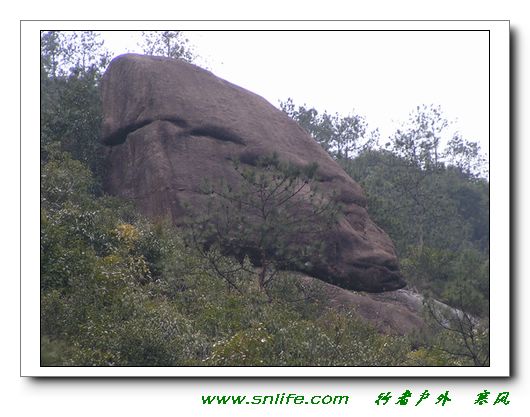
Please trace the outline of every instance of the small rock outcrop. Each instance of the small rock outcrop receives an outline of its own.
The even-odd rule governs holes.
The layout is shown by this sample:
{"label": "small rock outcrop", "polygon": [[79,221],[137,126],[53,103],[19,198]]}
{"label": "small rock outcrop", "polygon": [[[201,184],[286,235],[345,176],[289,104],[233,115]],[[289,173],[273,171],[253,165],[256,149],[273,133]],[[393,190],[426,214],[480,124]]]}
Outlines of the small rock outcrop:
{"label": "small rock outcrop", "polygon": [[362,190],[320,146],[294,121],[261,97],[215,76],[210,72],[182,61],[160,57],[126,54],[113,59],[102,79],[102,100],[103,112],[102,143],[108,146],[106,188],[107,192],[133,200],[141,212],[150,217],[168,217],[177,225],[181,224],[187,206],[199,216],[207,203],[207,197],[198,190],[205,179],[223,179],[228,183],[237,181],[238,177],[230,160],[238,159],[251,165],[252,156],[277,154],[280,159],[299,166],[318,163],[319,190],[334,191],[334,197],[341,206],[340,220],[335,230],[321,237],[335,248],[325,261],[304,272],[345,289],[373,292],[396,290],[405,285],[398,268],[398,263],[393,244],[388,236],[369,218]]}
{"label": "small rock outcrop", "polygon": [[[327,306],[337,310],[353,310],[357,316],[377,329],[380,333],[405,336],[426,328],[423,309],[423,296],[411,290],[403,289],[381,293],[365,293],[345,290],[336,286],[327,283],[319,282],[317,287],[325,296],[325,302]],[[302,284],[309,287],[314,286],[317,282],[314,278],[301,275],[299,279]],[[441,308],[448,309],[449,307],[441,303],[436,303]]]}

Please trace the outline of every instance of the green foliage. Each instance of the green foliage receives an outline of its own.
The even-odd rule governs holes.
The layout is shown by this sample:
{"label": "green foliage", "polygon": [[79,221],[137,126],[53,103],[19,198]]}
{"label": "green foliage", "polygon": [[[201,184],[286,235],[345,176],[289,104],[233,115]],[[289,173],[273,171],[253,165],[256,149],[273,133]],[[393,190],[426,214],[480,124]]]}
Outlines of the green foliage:
{"label": "green foliage", "polygon": [[[487,200],[488,184],[480,188],[471,184],[452,169],[441,168],[431,171],[426,171],[388,151],[369,151],[352,160],[343,162],[344,169],[362,185],[368,198],[368,207],[371,217],[394,239],[400,257],[407,257],[413,247],[421,247],[425,246],[456,251],[463,242],[472,240],[475,236],[487,239],[487,217],[476,218],[472,211],[480,207],[482,215],[487,215],[488,206],[481,201]],[[469,187],[480,189],[477,200],[463,200]],[[458,193],[459,188],[463,190],[462,194]],[[479,244],[484,246],[485,241]]]}
{"label": "green foliage", "polygon": [[[425,300],[425,318],[429,328],[424,335],[424,344],[431,351],[448,358],[460,366],[489,366],[490,353],[489,344],[489,321],[487,317],[483,318],[473,315],[465,307],[471,305],[466,303],[472,302],[474,306],[481,306],[480,301],[475,299],[481,295],[471,286],[467,284],[458,285],[457,292],[452,293],[453,300],[457,300],[458,308],[451,308],[429,299]],[[472,294],[465,294],[466,290]]]}
{"label": "green foliage", "polygon": [[[417,342],[422,348],[424,355],[412,355],[417,361],[420,356],[429,363],[435,358],[437,362],[447,362],[469,366],[485,366],[489,364],[489,261],[479,250],[468,247],[457,253],[435,251],[431,249],[427,253],[423,252],[416,265],[412,264],[407,266],[407,270],[422,274],[421,268],[432,268],[430,277],[437,277],[442,280],[428,286],[428,281],[423,283],[423,293],[427,295],[424,301],[425,310],[424,319],[428,327],[424,329]],[[435,299],[431,294],[438,294]],[[442,300],[444,304],[437,300]]]}
{"label": "green foliage", "polygon": [[478,143],[466,140],[459,133],[455,133],[448,143],[444,156],[448,164],[455,167],[461,172],[470,178],[486,178],[488,174],[487,169],[487,160],[481,153],[481,149]]}
{"label": "green foliage", "polygon": [[176,59],[181,59],[191,63],[197,57],[190,46],[188,39],[184,37],[182,31],[142,31],[142,41],[139,46],[141,46],[144,54],[163,56]]}
{"label": "green foliage", "polygon": [[354,157],[364,151],[371,149],[378,142],[379,134],[378,130],[369,131],[367,122],[365,118],[357,114],[353,114],[343,117],[338,114],[331,115],[326,112],[320,113],[314,108],[309,108],[304,105],[296,107],[292,99],[288,98],[285,102],[280,103],[281,109],[290,117],[296,121],[328,152],[334,157],[338,159],[346,159]]}
{"label": "green foliage", "polygon": [[[424,292],[429,292],[435,295],[439,299],[458,308],[462,308],[474,314],[486,314],[488,309],[489,289],[489,259],[478,250],[471,247],[463,248],[458,252],[428,247],[424,247],[420,252],[418,248],[402,261],[402,269],[413,285]],[[465,301],[454,296],[459,293],[464,294],[468,297],[473,297],[473,301]]]}
{"label": "green foliage", "polygon": [[[93,181],[87,167],[61,151],[51,151],[49,161],[43,165],[41,178],[43,217],[41,264],[42,365],[111,366],[254,365],[313,365],[317,366],[399,364],[406,359],[407,345],[404,339],[381,335],[349,311],[334,311],[324,307],[323,295],[318,286],[305,284],[292,274],[281,272],[278,279],[271,283],[269,297],[262,294],[252,277],[254,273],[248,262],[232,276],[238,291],[219,279],[217,270],[196,250],[185,245],[176,230],[167,223],[151,224],[107,197],[97,197],[91,192]],[[241,262],[217,253],[218,265],[226,270],[238,268]]]}
{"label": "green foliage", "polygon": [[81,203],[91,199],[94,185],[91,171],[81,162],[72,158],[69,153],[61,151],[58,142],[48,146],[46,150],[50,157],[47,163],[41,165],[41,201],[45,207],[56,208],[62,206],[68,201],[75,203]]}
{"label": "green foliage", "polygon": [[104,43],[99,34],[93,31],[43,31],[41,34],[41,74],[44,73],[48,77],[53,79],[62,78],[83,74],[92,74],[93,77],[100,76],[108,63],[110,59],[110,55],[104,46]]}
{"label": "green foliage", "polygon": [[200,247],[215,245],[223,252],[233,254],[241,260],[248,255],[254,264],[261,266],[257,278],[259,286],[264,291],[280,269],[305,268],[309,262],[318,262],[323,253],[322,240],[318,238],[335,226],[337,219],[338,211],[332,197],[318,192],[314,179],[318,173],[318,167],[313,164],[301,167],[281,162],[276,155],[257,159],[251,168],[244,168],[238,163],[233,163],[238,179],[235,186],[225,183],[216,185],[206,184],[203,191],[209,198],[209,204],[204,218],[190,222],[190,227],[193,243]]}
{"label": "green foliage", "polygon": [[334,124],[329,116],[303,106],[296,108],[290,100],[282,105],[282,109],[305,128],[343,167],[363,188],[366,194],[371,218],[387,232],[394,242],[400,259],[401,269],[410,287],[444,302],[455,309],[440,309],[440,302],[426,312],[426,321],[432,324],[430,334],[421,341],[422,347],[410,352],[408,360],[411,364],[440,365],[451,363],[482,366],[489,361],[488,332],[489,294],[489,185],[487,178],[486,159],[481,154],[479,145],[462,137],[457,131],[442,150],[442,143],[450,124],[439,106],[418,106],[410,113],[409,118],[388,140],[383,150],[372,146],[361,151],[353,158],[341,158],[329,144],[334,134]]}
{"label": "green foliage", "polygon": [[93,32],[61,32],[41,32],[41,159],[46,162],[49,146],[59,142],[62,150],[68,151],[74,158],[88,165],[95,176],[98,187],[103,173],[103,151],[99,142],[99,136],[101,121],[101,107],[98,87],[101,76],[109,61],[109,55],[98,35]]}
{"label": "green foliage", "polygon": [[407,346],[402,339],[379,335],[374,329],[362,322],[350,312],[341,312],[323,308],[315,318],[305,318],[295,309],[278,301],[271,304],[267,303],[263,309],[260,321],[254,322],[251,327],[240,330],[217,342],[213,346],[211,355],[206,359],[205,364],[229,366],[253,365],[272,366],[372,366],[401,365],[405,359]]}
{"label": "green foliage", "polygon": [[423,350],[412,355],[409,359],[414,363],[434,364],[449,363],[483,366],[489,360],[487,343],[489,304],[489,186],[485,180],[472,177],[453,167],[439,166],[435,169],[427,169],[387,151],[370,151],[343,165],[348,172],[359,181],[367,193],[369,210],[372,218],[393,238],[400,258],[401,269],[410,287],[445,303],[461,312],[459,316],[434,307],[426,312],[426,321],[431,324],[431,334],[422,340]]}
{"label": "green foliage", "polygon": [[[383,335],[359,319],[353,311],[327,309],[324,292],[316,284],[308,285],[292,274],[281,272],[270,284],[267,296],[261,292],[255,280],[255,271],[247,259],[242,262],[225,256],[212,247],[209,258],[193,247],[186,246],[178,232],[167,223],[153,224],[143,219],[124,203],[108,197],[96,197],[93,192],[94,179],[87,167],[59,149],[50,149],[48,161],[42,166],[41,191],[42,214],[41,247],[41,296],[42,364],[58,366],[70,365],[101,366],[263,365],[286,366],[376,366],[468,364],[470,360],[452,332],[445,336],[431,336],[429,344],[413,351],[406,338]],[[467,251],[455,259],[425,250],[418,262],[443,264],[446,258],[455,269],[484,284],[476,271],[483,260],[476,251],[475,262]],[[229,273],[234,286],[219,278],[219,270]],[[474,340],[483,344],[486,328]]]}
{"label": "green foliage", "polygon": [[[338,158],[338,162],[363,188],[366,194],[371,218],[387,232],[394,242],[407,280],[418,289],[432,291],[438,297],[442,298],[450,277],[455,280],[461,279],[463,273],[455,267],[459,253],[467,247],[480,251],[483,260],[487,258],[489,247],[489,183],[485,180],[484,159],[477,144],[464,139],[457,132],[442,150],[442,138],[450,124],[439,106],[419,106],[410,113],[408,121],[388,139],[385,150],[371,146],[360,150],[355,158]],[[303,106],[296,107],[291,99],[281,105],[286,113],[296,120],[320,142],[328,143],[333,135],[342,136],[326,112],[320,114],[316,109]],[[478,287],[485,298],[489,297],[486,286],[482,284]],[[328,146],[324,146],[332,156],[338,157],[336,152]],[[467,257],[471,252],[465,252]]]}
{"label": "green foliage", "polygon": [[403,125],[402,129],[398,129],[385,146],[391,149],[394,154],[408,162],[414,166],[426,170],[437,169],[441,161],[441,153],[440,148],[443,130],[450,124],[444,116],[440,106],[429,105],[431,106],[422,105],[415,108],[409,115],[409,120]]}
{"label": "green foliage", "polygon": [[[455,263],[456,253],[452,251],[434,248],[425,245],[420,251],[418,247],[415,247],[409,252],[408,257],[403,259],[401,263],[402,270],[409,280],[410,284],[419,290],[424,291],[429,290],[436,294],[442,294],[445,287],[451,278],[454,271],[452,265]],[[430,277],[427,283],[425,277]]]}
{"label": "green foliage", "polygon": [[455,359],[450,355],[443,351],[430,346],[428,347],[421,347],[408,353],[406,361],[407,366],[462,366],[463,364],[460,358]]}

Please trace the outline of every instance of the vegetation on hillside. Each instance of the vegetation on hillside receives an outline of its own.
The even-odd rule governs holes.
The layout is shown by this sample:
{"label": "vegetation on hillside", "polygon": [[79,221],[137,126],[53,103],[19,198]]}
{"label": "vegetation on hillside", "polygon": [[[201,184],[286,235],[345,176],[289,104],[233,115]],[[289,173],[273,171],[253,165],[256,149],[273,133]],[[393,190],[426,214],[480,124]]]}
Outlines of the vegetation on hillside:
{"label": "vegetation on hillside", "polygon": [[[426,302],[426,321],[432,325],[420,334],[403,337],[382,334],[347,309],[330,309],[323,300],[324,294],[318,284],[307,285],[273,263],[261,276],[246,257],[237,259],[222,254],[221,246],[190,245],[189,234],[163,222],[154,222],[142,217],[130,203],[104,194],[101,185],[104,173],[103,152],[98,140],[101,119],[98,86],[109,56],[97,34],[90,32],[42,32],[41,43],[41,361],[43,366],[179,366],[183,365],[318,366],[364,366],[487,365],[489,361],[489,185],[478,146],[456,134],[443,150],[440,135],[448,126],[439,107],[418,107],[401,129],[388,139],[387,146],[378,147],[378,130],[370,130],[364,117],[331,115],[289,101],[281,107],[311,133],[366,191],[370,215],[394,240],[407,281],[430,300],[435,298],[458,310],[440,310],[434,301]],[[146,38],[146,45],[163,54],[164,49],[175,58],[192,60],[193,56],[185,42],[179,48],[170,42],[182,42],[182,36],[164,32],[165,36]],[[249,187],[224,195],[244,201],[252,198],[251,188],[267,185],[244,171]],[[310,181],[311,173],[286,173],[286,194],[296,192],[300,177]],[[279,235],[257,250],[267,254],[278,239],[278,249],[291,254]],[[263,223],[282,220],[281,209]],[[230,222],[218,222],[219,227],[228,227]]]}

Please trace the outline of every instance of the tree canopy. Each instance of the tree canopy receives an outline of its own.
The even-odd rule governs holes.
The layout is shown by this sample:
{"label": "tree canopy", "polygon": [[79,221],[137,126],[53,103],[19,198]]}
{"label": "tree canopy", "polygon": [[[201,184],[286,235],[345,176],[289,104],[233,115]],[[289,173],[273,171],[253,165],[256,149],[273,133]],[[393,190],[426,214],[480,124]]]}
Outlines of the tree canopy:
{"label": "tree canopy", "polygon": [[189,43],[189,41],[185,36],[182,31],[142,31],[142,41],[138,44],[146,55],[157,55],[177,59],[181,59],[191,63],[197,57]]}

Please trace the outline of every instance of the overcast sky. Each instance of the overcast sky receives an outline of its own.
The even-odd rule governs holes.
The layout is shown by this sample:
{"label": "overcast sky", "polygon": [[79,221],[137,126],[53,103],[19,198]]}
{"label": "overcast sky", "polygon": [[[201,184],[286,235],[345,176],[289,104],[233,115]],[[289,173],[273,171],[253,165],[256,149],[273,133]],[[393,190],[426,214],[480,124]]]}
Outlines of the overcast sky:
{"label": "overcast sky", "polygon": [[[198,63],[224,79],[257,93],[276,105],[290,97],[298,104],[307,104],[319,110],[346,115],[353,112],[365,116],[371,129],[379,128],[383,142],[399,125],[417,105],[426,104],[441,105],[447,119],[454,122],[447,130],[448,137],[458,130],[466,139],[479,142],[484,153],[488,153],[488,32],[470,31],[279,31],[273,32],[195,31],[184,33],[199,56]],[[129,51],[141,52],[137,45],[139,32],[101,32],[107,47],[117,54]]]}

